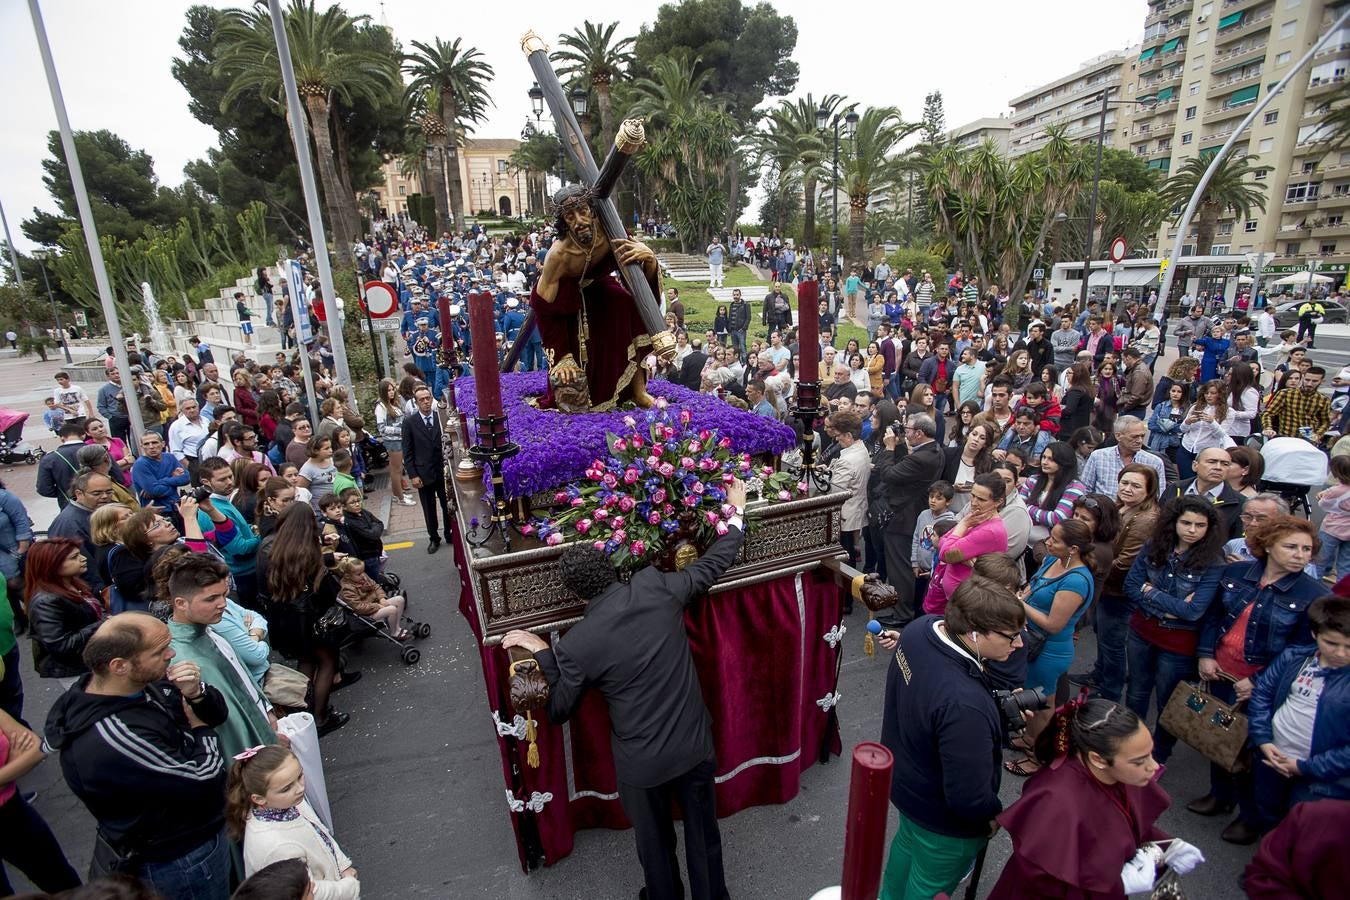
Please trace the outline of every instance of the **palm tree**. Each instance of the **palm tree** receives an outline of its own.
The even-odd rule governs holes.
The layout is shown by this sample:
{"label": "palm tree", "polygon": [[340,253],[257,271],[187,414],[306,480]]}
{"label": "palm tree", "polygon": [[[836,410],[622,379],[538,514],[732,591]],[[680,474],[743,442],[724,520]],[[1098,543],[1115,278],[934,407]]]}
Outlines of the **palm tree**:
{"label": "palm tree", "polygon": [[582,27],[559,37],[559,49],[551,55],[553,61],[566,64],[557,70],[561,76],[588,80],[595,92],[600,119],[602,144],[599,155],[604,156],[613,141],[617,130],[613,117],[611,91],[613,81],[623,76],[625,67],[631,65],[634,59],[632,51],[636,37],[627,37],[615,42],[614,35],[619,23],[615,22],[605,25],[597,25],[587,20]]}
{"label": "palm tree", "polygon": [[447,131],[444,153],[449,174],[449,211],[457,226],[461,224],[464,210],[463,189],[456,152],[474,123],[482,122],[491,101],[487,91],[487,84],[495,75],[491,65],[481,60],[482,54],[474,47],[461,47],[461,38],[448,43],[438,38],[431,44],[415,41],[411,44],[418,52],[404,56],[404,70],[413,77],[408,90],[434,90],[440,101],[435,112]]}
{"label": "palm tree", "polygon": [[864,253],[864,239],[868,206],[873,196],[888,194],[898,186],[902,168],[897,151],[901,142],[921,126],[904,122],[896,107],[867,108],[858,120],[852,140],[841,141],[840,158],[840,185],[849,198],[850,214],[848,261],[850,265],[861,264]]}
{"label": "palm tree", "polygon": [[794,101],[783,100],[770,114],[770,131],[779,133],[785,149],[791,146],[801,176],[804,196],[803,215],[803,244],[808,247],[816,246],[816,210],[819,180],[828,176],[832,149],[831,138],[817,126],[817,110],[823,108],[828,116],[841,115],[853,109],[856,104],[846,104],[843,95],[828,94],[817,104],[810,93]]}
{"label": "palm tree", "polygon": [[[350,106],[359,101],[375,104],[386,102],[398,81],[397,69],[385,55],[355,48],[357,26],[370,19],[366,16],[352,17],[335,4],[319,14],[313,0],[293,0],[284,17],[299,94],[304,105],[337,254],[341,261],[350,261],[352,246],[361,228],[355,194],[344,185],[334,148],[331,116],[335,97]],[[221,100],[222,111],[247,94],[257,94],[290,116],[285,104],[280,66],[269,16],[265,9],[224,11],[218,35],[220,50],[215,67],[232,80]]]}
{"label": "palm tree", "polygon": [[405,95],[406,122],[415,123],[417,130],[417,143],[422,151],[423,189],[433,194],[438,223],[425,223],[433,233],[438,233],[452,221],[448,204],[446,164],[449,132],[438,113],[438,94],[433,90],[407,88]]}
{"label": "palm tree", "polygon": [[[1265,211],[1265,188],[1250,178],[1254,172],[1250,164],[1257,156],[1250,154],[1239,157],[1227,157],[1219,164],[1201,196],[1195,228],[1196,234],[1195,255],[1207,255],[1211,251],[1219,217],[1224,210],[1239,212],[1244,219],[1250,219],[1253,208]],[[1181,169],[1165,182],[1159,196],[1171,207],[1186,206],[1210,163],[1210,156],[1200,156],[1186,160]]]}

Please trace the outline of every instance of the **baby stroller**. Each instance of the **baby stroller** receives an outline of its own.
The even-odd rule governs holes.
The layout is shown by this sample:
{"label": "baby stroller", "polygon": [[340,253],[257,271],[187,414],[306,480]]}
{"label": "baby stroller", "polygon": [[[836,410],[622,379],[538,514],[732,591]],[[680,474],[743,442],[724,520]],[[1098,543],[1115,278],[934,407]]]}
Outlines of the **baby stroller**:
{"label": "baby stroller", "polygon": [[34,446],[23,440],[22,435],[23,427],[29,417],[29,413],[7,408],[0,408],[0,464],[12,465],[21,462],[30,465],[36,464],[45,452]]}
{"label": "baby stroller", "polygon": [[1307,496],[1311,489],[1326,484],[1329,468],[1328,456],[1308,440],[1294,437],[1275,437],[1267,441],[1260,449],[1265,466],[1263,476],[1258,485],[1261,490],[1278,493],[1288,502],[1291,512],[1311,519],[1311,509]]}
{"label": "baby stroller", "polygon": [[[347,620],[342,643],[343,649],[371,638],[381,639],[399,647],[402,661],[407,665],[415,665],[420,659],[421,653],[419,649],[406,643],[400,642],[384,624],[356,613],[340,596],[334,600],[345,611]],[[411,603],[407,593],[401,589],[401,582],[397,574],[382,572],[376,579],[387,595],[403,594],[406,603]],[[411,633],[415,639],[424,639],[430,635],[432,629],[428,623],[415,621],[407,614],[408,609],[405,605],[405,615],[398,625]]]}

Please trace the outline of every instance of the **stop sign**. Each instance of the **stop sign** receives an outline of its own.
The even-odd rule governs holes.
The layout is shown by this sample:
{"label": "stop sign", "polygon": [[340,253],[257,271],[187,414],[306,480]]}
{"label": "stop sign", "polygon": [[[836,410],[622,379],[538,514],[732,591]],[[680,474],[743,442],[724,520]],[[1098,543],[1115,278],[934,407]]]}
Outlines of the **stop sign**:
{"label": "stop sign", "polygon": [[398,301],[396,293],[393,287],[384,281],[370,281],[365,286],[365,304],[371,318],[385,318],[393,314],[398,308]]}

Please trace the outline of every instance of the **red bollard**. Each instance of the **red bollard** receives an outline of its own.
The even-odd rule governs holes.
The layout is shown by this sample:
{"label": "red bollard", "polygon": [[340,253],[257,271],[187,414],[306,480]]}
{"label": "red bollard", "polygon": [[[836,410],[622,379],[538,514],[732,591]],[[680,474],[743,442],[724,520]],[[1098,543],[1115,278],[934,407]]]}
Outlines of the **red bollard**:
{"label": "red bollard", "polygon": [[874,900],[878,897],[882,871],[891,779],[894,761],[891,751],[877,742],[862,742],[854,748],[847,817],[842,880],[842,900]]}

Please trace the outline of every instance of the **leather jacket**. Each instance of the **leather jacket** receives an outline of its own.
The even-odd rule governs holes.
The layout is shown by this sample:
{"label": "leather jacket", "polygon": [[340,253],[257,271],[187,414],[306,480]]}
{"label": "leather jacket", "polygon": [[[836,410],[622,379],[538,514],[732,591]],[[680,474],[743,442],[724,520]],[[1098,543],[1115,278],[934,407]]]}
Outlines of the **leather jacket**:
{"label": "leather jacket", "polygon": [[102,616],[92,604],[72,600],[41,590],[33,596],[29,613],[36,669],[42,678],[65,678],[79,676],[88,670],[82,659],[84,647],[102,620]]}

